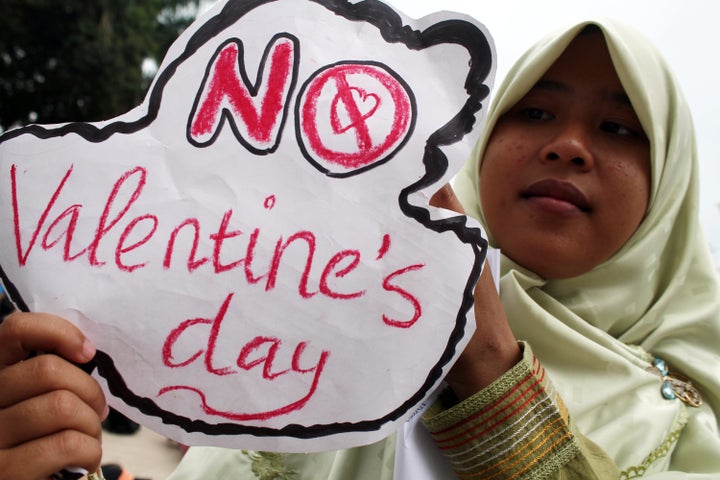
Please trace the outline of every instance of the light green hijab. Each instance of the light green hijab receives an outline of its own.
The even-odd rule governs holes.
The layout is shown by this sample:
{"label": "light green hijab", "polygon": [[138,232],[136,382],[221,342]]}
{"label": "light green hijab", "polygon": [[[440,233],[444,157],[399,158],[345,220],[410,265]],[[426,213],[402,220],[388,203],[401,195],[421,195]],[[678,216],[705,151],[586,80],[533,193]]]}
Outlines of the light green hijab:
{"label": "light green hijab", "polygon": [[[595,23],[603,32],[618,75],[648,136],[651,147],[651,196],[646,216],[636,232],[620,250],[607,261],[579,277],[547,281],[503,256],[501,268],[501,297],[516,337],[528,341],[563,397],[580,430],[605,449],[621,468],[628,472],[673,470],[691,472],[720,472],[720,435],[717,428],[720,415],[720,297],[716,273],[698,222],[698,166],[692,117],[674,76],[658,51],[639,33],[615,22],[604,20],[581,23],[539,42],[516,63],[497,90],[486,120],[485,132],[471,158],[456,180],[455,188],[468,213],[484,223],[479,197],[478,174],[485,145],[499,116],[523,97],[584,27]],[[665,400],[660,393],[661,380],[649,365],[653,355],[664,359],[672,369],[688,376],[701,392],[705,403],[701,408],[688,408],[678,400]],[[492,232],[487,232],[493,245]]]}

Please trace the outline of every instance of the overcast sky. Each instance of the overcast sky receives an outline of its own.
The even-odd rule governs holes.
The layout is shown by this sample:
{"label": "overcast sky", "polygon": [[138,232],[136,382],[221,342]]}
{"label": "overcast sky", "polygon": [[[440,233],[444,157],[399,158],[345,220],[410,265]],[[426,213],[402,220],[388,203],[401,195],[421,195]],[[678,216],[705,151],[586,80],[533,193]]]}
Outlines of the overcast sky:
{"label": "overcast sky", "polygon": [[720,265],[720,189],[717,184],[720,180],[720,122],[720,89],[718,85],[720,78],[720,42],[717,37],[717,23],[720,16],[720,2],[713,0],[565,0],[384,0],[410,17],[418,18],[439,10],[448,10],[469,14],[487,26],[494,39],[498,57],[497,84],[517,57],[538,39],[557,28],[575,21],[598,15],[620,19],[642,31],[662,50],[673,67],[693,111],[698,140],[701,169],[701,218],[717,265]]}

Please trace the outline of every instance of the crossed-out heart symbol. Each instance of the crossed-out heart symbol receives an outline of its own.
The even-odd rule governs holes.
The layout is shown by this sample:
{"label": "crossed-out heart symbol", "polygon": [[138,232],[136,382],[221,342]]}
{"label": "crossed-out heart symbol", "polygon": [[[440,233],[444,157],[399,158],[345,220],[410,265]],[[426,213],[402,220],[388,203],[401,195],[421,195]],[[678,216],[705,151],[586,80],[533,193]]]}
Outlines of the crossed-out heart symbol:
{"label": "crossed-out heart symbol", "polygon": [[[362,89],[357,87],[351,87],[344,92],[340,90],[332,101],[331,114],[331,125],[334,133],[341,134],[359,125],[360,123],[373,116],[381,104],[379,96],[373,93],[369,93]],[[340,101],[344,107],[344,116],[339,110],[339,105]]]}

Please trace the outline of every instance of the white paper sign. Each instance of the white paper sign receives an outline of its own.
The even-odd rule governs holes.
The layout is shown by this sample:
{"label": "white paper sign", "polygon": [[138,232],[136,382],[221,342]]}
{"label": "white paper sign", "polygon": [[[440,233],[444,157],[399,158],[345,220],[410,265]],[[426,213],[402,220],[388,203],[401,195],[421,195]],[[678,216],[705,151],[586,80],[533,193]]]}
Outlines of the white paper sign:
{"label": "white paper sign", "polygon": [[471,18],[442,12],[415,22],[376,2],[278,0],[222,2],[192,25],[171,48],[142,106],[107,122],[23,127],[0,136],[0,265],[3,284],[20,309],[57,313],[77,324],[98,347],[94,374],[106,389],[112,405],[142,424],[184,443],[284,451],[310,451],[353,446],[378,440],[396,429],[437,386],[474,330],[471,294],[485,256],[486,243],[478,225],[461,216],[428,207],[428,198],[458,170],[473,144],[494,69],[494,55],[487,31]]}

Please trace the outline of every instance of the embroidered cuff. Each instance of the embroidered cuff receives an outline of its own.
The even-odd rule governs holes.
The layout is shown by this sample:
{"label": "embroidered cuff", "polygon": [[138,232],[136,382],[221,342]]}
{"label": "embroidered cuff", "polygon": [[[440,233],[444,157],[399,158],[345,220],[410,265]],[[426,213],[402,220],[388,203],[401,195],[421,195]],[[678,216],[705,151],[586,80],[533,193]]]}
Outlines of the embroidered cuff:
{"label": "embroidered cuff", "polygon": [[548,379],[543,368],[533,354],[529,345],[523,343],[524,351],[522,360],[491,385],[455,406],[446,409],[437,401],[423,417],[423,422],[438,446],[451,463],[459,479],[478,479],[543,478],[549,473],[555,471],[580,452],[571,430],[567,410]]}

